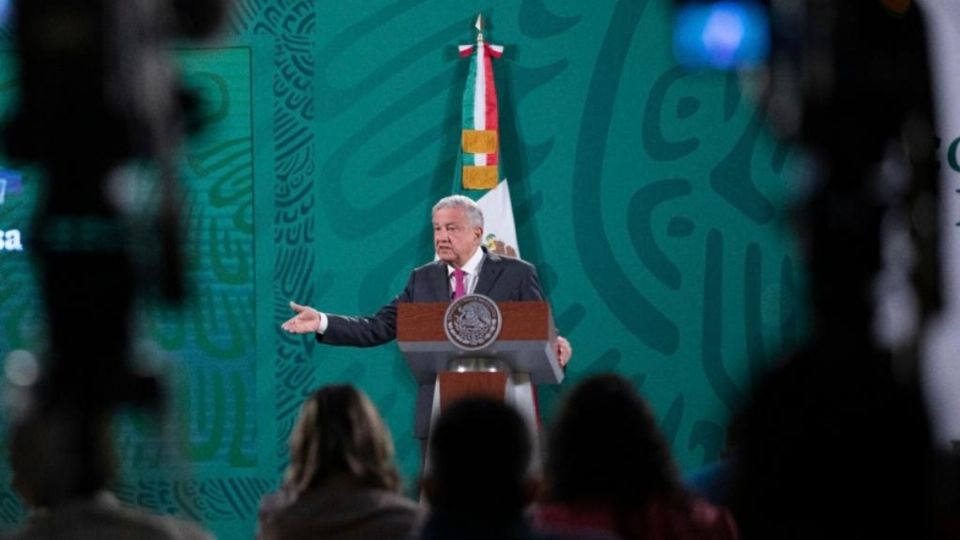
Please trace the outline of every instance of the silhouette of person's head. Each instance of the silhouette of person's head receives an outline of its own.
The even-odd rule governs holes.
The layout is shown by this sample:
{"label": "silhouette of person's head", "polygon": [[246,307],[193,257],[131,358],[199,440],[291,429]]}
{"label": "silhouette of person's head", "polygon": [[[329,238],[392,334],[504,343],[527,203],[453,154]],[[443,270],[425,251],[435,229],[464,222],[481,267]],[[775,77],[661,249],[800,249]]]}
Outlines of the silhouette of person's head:
{"label": "silhouette of person's head", "polygon": [[592,377],[583,381],[568,395],[550,432],[545,466],[546,498],[556,502],[572,502],[588,500],[602,500],[625,504],[642,504],[653,497],[670,500],[682,500],[685,496],[668,447],[647,404],[637,393],[629,381],[617,375],[607,374]]}
{"label": "silhouette of person's head", "polygon": [[117,463],[107,416],[44,412],[32,415],[13,424],[10,431],[9,456],[13,474],[12,485],[27,505],[33,508],[52,508],[72,501],[89,498],[106,489],[115,478]]}
{"label": "silhouette of person's head", "polygon": [[753,538],[926,538],[928,531],[929,490],[927,484],[933,459],[928,420],[920,394],[915,387],[896,381],[888,354],[868,351],[852,352],[841,343],[816,343],[802,349],[762,378],[740,414],[743,428],[734,475],[732,503],[745,536]]}
{"label": "silhouette of person's head", "polygon": [[299,419],[291,435],[290,442],[291,461],[286,474],[286,488],[298,495],[310,489],[332,484],[384,489],[394,491],[400,490],[400,477],[393,460],[394,450],[390,433],[372,402],[360,391],[349,385],[325,386],[312,394],[303,405]]}
{"label": "silhouette of person's head", "polygon": [[532,442],[529,429],[519,413],[506,404],[483,398],[468,398],[453,404],[442,413],[435,426],[430,441],[430,464],[424,483],[425,492],[433,509],[449,518],[465,524],[477,521],[487,525],[508,523],[519,518],[530,499],[535,485],[528,473],[532,452]]}

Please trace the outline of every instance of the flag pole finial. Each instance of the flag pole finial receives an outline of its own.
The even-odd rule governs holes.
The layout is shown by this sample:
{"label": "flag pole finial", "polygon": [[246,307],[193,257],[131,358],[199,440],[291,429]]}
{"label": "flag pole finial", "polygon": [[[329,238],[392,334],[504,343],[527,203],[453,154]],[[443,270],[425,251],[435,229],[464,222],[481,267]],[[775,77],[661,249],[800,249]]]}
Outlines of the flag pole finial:
{"label": "flag pole finial", "polygon": [[483,42],[483,26],[482,13],[478,13],[478,15],[475,23],[475,27],[478,33],[477,38],[477,42]]}

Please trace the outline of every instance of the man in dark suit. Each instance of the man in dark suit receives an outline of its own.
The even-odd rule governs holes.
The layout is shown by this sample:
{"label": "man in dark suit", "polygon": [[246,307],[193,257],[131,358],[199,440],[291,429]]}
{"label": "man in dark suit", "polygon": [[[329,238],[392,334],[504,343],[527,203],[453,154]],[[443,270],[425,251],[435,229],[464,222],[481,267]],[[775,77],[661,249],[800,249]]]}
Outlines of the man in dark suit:
{"label": "man in dark suit", "polygon": [[[323,313],[312,308],[290,302],[296,315],[281,325],[283,329],[292,333],[314,333],[318,341],[325,344],[363,347],[376,346],[395,339],[397,302],[442,302],[470,293],[483,294],[495,301],[541,301],[543,296],[535,268],[527,262],[494,254],[481,246],[483,235],[483,215],[476,203],[467,197],[454,195],[443,198],[433,207],[432,216],[435,248],[438,260],[426,264],[413,271],[402,293],[372,316],[354,317]],[[433,385],[422,385],[418,395],[417,437],[425,437],[433,395]],[[564,337],[557,337],[557,358],[564,367],[573,353],[569,343]]]}

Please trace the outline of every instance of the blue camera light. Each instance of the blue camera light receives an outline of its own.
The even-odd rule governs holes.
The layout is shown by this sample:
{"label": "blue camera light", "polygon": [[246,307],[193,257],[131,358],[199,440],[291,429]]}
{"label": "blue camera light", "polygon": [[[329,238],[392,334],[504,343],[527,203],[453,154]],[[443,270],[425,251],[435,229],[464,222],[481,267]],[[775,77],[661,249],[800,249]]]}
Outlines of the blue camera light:
{"label": "blue camera light", "polygon": [[730,69],[755,67],[764,61],[769,53],[770,44],[768,18],[765,9],[757,3],[747,1],[731,2],[697,3],[684,5],[677,11],[674,38],[674,52],[678,63],[690,68]]}

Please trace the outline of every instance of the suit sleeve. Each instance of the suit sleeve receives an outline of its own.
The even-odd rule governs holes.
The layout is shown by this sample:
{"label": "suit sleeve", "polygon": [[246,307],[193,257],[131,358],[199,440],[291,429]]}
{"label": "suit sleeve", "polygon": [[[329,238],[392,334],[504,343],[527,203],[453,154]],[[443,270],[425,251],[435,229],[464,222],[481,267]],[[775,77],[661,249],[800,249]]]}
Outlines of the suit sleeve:
{"label": "suit sleeve", "polygon": [[[519,301],[546,301],[545,296],[542,290],[537,271],[535,267],[531,265],[525,265],[528,269],[523,278],[519,293]],[[556,327],[555,321],[552,321],[555,331],[559,336],[559,331]]]}
{"label": "suit sleeve", "polygon": [[519,296],[518,301],[544,301],[544,296],[536,269],[534,266],[528,264],[523,266],[527,269],[523,278],[519,291]]}
{"label": "suit sleeve", "polygon": [[317,342],[329,345],[363,347],[372,347],[392,341],[396,338],[397,303],[402,302],[409,302],[413,296],[413,290],[414,278],[412,274],[403,292],[371,316],[355,317],[332,314],[327,314],[328,324],[326,331],[322,334],[317,335]]}

